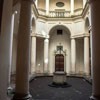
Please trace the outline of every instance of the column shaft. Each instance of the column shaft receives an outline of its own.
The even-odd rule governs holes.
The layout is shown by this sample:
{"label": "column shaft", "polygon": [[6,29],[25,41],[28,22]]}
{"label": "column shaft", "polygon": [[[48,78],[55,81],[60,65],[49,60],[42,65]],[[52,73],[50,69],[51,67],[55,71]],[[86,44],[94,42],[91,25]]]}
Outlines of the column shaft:
{"label": "column shaft", "polygon": [[90,72],[90,69],[89,66],[90,68],[89,63],[89,37],[84,37],[84,74],[87,76],[89,76]]}
{"label": "column shaft", "polygon": [[12,60],[12,55],[13,43],[13,38],[14,26],[14,20],[15,14],[12,14],[11,27],[11,35],[12,33],[11,38],[11,45],[10,43],[11,47],[10,54],[10,60],[9,58],[10,62],[9,70],[8,81],[8,88],[11,88],[9,87],[10,85],[11,76],[11,72]]}
{"label": "column shaft", "polygon": [[93,72],[93,86],[92,84],[93,88],[93,92],[92,90],[93,95],[93,99],[91,100],[100,100],[100,54],[99,56],[100,50],[100,45],[99,47],[100,43],[100,12],[99,14],[100,10],[100,0],[90,0],[90,5],[91,15],[91,19],[92,33],[92,58]]}
{"label": "column shaft", "polygon": [[29,98],[29,72],[30,60],[29,62],[30,56],[30,37],[31,21],[31,1],[29,0],[22,0],[21,3],[20,17],[19,24],[18,38],[17,53],[17,57],[16,72],[16,83],[15,94],[13,98],[13,100],[25,100]]}
{"label": "column shaft", "polygon": [[49,13],[49,0],[45,0],[46,4],[45,3],[46,9],[46,15],[50,14]]}
{"label": "column shaft", "polygon": [[72,39],[71,40],[71,66],[72,70],[71,68],[72,74],[75,74],[76,61],[76,42],[74,38]]}
{"label": "column shaft", "polygon": [[46,39],[44,41],[44,72],[47,73],[48,73],[48,59],[49,53],[48,55],[49,47],[49,41],[50,40]]}
{"label": "column shaft", "polygon": [[13,1],[12,0],[8,1],[9,0],[4,0],[3,3],[3,8],[2,15],[1,26],[0,41],[0,100],[7,100],[7,92],[8,82],[9,70],[11,63],[10,64],[11,60],[11,51],[12,47],[11,49],[12,35],[13,35],[11,29],[12,31],[11,27],[12,11],[12,5]]}
{"label": "column shaft", "polygon": [[92,43],[92,32],[90,30],[90,50],[91,54],[90,52],[91,56],[91,67],[90,65],[91,69],[91,79],[93,79],[93,71],[92,58],[92,48],[93,50]]}
{"label": "column shaft", "polygon": [[34,74],[35,73],[36,65],[36,37],[32,37],[31,52],[31,74]]}
{"label": "column shaft", "polygon": [[71,5],[71,15],[75,14],[74,13],[74,0],[71,0],[70,7]]}

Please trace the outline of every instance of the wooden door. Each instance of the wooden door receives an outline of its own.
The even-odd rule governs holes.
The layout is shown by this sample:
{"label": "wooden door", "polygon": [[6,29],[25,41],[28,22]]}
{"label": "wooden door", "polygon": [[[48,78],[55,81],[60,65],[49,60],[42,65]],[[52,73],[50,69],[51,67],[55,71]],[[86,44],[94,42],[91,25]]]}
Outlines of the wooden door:
{"label": "wooden door", "polygon": [[64,71],[64,56],[61,54],[57,54],[55,57],[55,71]]}

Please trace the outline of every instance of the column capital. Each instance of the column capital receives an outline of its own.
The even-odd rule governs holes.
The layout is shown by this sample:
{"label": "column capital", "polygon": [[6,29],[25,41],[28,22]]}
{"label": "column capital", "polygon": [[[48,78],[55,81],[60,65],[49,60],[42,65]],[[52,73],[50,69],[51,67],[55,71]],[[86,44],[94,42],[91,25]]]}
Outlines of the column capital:
{"label": "column capital", "polygon": [[49,38],[45,38],[45,40],[44,40],[47,44],[49,42]]}
{"label": "column capital", "polygon": [[71,37],[71,40],[76,39],[75,37]]}
{"label": "column capital", "polygon": [[84,37],[89,37],[89,34],[85,34]]}
{"label": "column capital", "polygon": [[34,38],[38,37],[35,35],[31,35],[31,37],[36,37]]}
{"label": "column capital", "polygon": [[49,39],[51,37],[48,35],[46,35],[45,39]]}
{"label": "column capital", "polygon": [[30,37],[31,36],[32,37],[36,37],[36,33],[31,33]]}

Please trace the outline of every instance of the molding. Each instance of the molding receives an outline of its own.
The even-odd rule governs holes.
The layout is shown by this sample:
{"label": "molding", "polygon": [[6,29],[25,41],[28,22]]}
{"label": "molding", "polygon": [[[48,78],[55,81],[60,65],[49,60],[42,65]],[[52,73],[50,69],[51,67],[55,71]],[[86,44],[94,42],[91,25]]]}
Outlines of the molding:
{"label": "molding", "polygon": [[31,37],[36,37],[45,38],[49,38],[49,36],[48,35],[44,35],[36,33],[34,34],[35,33],[31,34]]}
{"label": "molding", "polygon": [[36,17],[37,19],[39,15],[39,14],[37,9],[35,3],[33,3],[32,8],[33,11]]}
{"label": "molding", "polygon": [[88,33],[84,33],[80,34],[72,35],[71,38],[78,38],[85,37],[89,37],[91,35]]}

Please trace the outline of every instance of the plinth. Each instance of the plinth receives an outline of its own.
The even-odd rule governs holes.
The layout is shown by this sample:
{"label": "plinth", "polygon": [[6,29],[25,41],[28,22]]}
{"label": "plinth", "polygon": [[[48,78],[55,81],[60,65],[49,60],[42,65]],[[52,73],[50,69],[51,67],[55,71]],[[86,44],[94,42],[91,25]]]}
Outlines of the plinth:
{"label": "plinth", "polygon": [[55,73],[54,71],[53,79],[53,83],[56,84],[62,85],[66,83],[66,73],[62,71],[56,71]]}
{"label": "plinth", "polygon": [[54,87],[61,87],[64,88],[72,86],[66,82],[67,77],[66,76],[67,74],[65,72],[61,71],[56,71],[55,73],[54,71],[53,77],[53,81],[50,85],[49,83],[49,86]]}

